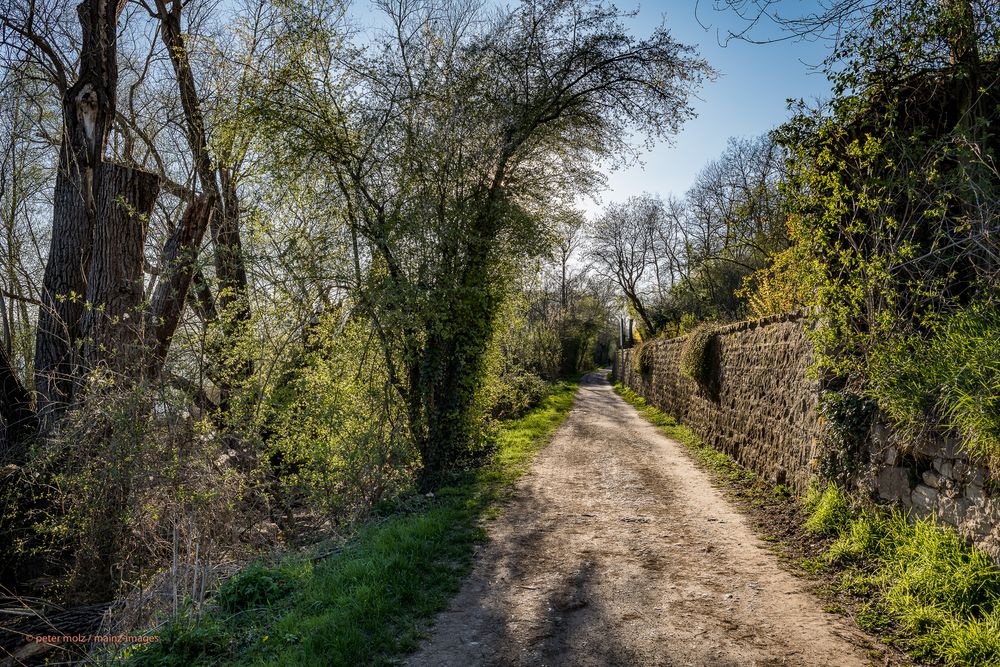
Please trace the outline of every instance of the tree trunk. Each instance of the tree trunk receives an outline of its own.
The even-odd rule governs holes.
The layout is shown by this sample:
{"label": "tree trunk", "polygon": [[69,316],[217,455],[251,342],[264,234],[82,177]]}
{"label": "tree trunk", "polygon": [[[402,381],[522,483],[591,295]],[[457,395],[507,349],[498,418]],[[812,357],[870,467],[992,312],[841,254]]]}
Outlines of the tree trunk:
{"label": "tree trunk", "polygon": [[428,337],[421,356],[417,390],[423,428],[419,431],[418,448],[422,457],[422,469],[418,484],[427,491],[440,485],[448,471],[457,464],[470,463],[476,394],[483,379],[486,354],[493,332],[497,307],[496,285],[490,282],[489,269],[490,243],[487,236],[471,242],[465,267],[451,293],[442,293],[440,312],[448,313],[450,323],[426,328],[433,333]]}
{"label": "tree trunk", "polygon": [[38,425],[36,415],[31,405],[31,395],[18,376],[12,364],[6,348],[0,344],[0,464],[11,463],[20,464],[24,458],[24,444],[37,430]]}
{"label": "tree trunk", "polygon": [[239,343],[250,317],[247,274],[243,255],[239,224],[239,199],[231,172],[226,166],[215,166],[209,150],[203,115],[181,25],[181,0],[156,0],[162,41],[168,50],[177,81],[185,119],[185,131],[198,177],[204,191],[215,194],[215,210],[211,222],[211,232],[215,254],[215,268],[218,281],[217,304],[228,348],[217,351],[224,356],[224,373],[218,379],[225,398],[229,395],[229,384],[240,384],[253,373],[253,365],[249,358],[237,351],[242,347]]}
{"label": "tree trunk", "polygon": [[157,284],[152,297],[147,328],[148,343],[151,355],[146,371],[147,378],[153,379],[159,376],[171,341],[179,321],[186,299],[194,278],[197,253],[212,215],[215,204],[212,195],[203,195],[188,206],[179,225],[164,246],[162,261],[164,272]]}
{"label": "tree trunk", "polygon": [[155,174],[112,163],[103,163],[98,171],[100,179],[97,217],[86,294],[88,309],[83,318],[82,330],[84,335],[82,355],[85,368],[89,370],[102,366],[133,379],[136,363],[141,354],[142,328],[144,247],[148,223],[159,189],[159,177]]}
{"label": "tree trunk", "polygon": [[77,9],[82,31],[79,77],[63,96],[63,134],[54,197],[50,250],[43,279],[36,337],[35,382],[42,427],[47,428],[56,421],[72,398],[75,355],[83,315],[92,236],[97,208],[97,169],[101,162],[110,128],[115,116],[115,94],[118,76],[116,53],[117,19],[124,0],[84,0]]}

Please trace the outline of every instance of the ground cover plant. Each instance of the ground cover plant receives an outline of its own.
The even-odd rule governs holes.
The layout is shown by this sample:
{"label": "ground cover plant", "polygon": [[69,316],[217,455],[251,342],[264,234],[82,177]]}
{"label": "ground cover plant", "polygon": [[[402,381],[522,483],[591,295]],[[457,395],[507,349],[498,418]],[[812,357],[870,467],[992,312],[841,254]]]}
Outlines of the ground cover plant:
{"label": "ground cover plant", "polygon": [[809,515],[807,529],[837,537],[820,561],[836,573],[838,588],[864,601],[856,619],[867,630],[888,634],[914,657],[954,665],[996,665],[1000,657],[1000,570],[990,556],[964,543],[954,531],[936,523],[933,518],[913,519],[897,508],[853,508],[844,491],[832,484],[823,489],[816,485],[802,500]]}
{"label": "ground cover plant", "polygon": [[206,612],[198,616],[188,614],[175,618],[158,631],[161,641],[122,657],[126,665],[175,666],[203,664],[351,665],[366,664],[394,664],[394,658],[415,648],[429,618],[444,607],[470,566],[473,548],[485,535],[479,520],[501,511],[499,504],[571,409],[577,385],[566,381],[557,385],[539,405],[521,418],[502,423],[491,436],[495,447],[492,463],[480,469],[456,475],[435,493],[410,495],[378,507],[376,517],[327,559],[289,556],[275,564],[256,564],[224,583]]}

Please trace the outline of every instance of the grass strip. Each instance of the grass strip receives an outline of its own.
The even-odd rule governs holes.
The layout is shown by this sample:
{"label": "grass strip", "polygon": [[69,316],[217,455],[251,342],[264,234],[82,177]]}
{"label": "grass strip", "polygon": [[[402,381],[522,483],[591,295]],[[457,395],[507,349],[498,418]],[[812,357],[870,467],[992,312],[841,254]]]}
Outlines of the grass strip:
{"label": "grass strip", "polygon": [[492,464],[462,475],[431,497],[417,496],[382,510],[381,517],[365,526],[336,555],[317,561],[289,558],[276,565],[254,564],[222,585],[209,609],[196,617],[189,614],[178,616],[159,632],[160,643],[134,648],[125,658],[130,665],[167,667],[197,665],[395,665],[399,656],[415,649],[433,617],[458,590],[463,576],[469,571],[475,545],[486,537],[480,520],[498,514],[500,502],[510,494],[514,482],[528,469],[533,458],[572,409],[577,384],[561,383],[534,409],[524,417],[501,424],[495,435],[496,451]]}
{"label": "grass strip", "polygon": [[855,507],[844,492],[831,483],[825,489],[816,484],[803,499],[809,516],[805,526],[813,532],[830,534],[836,538],[820,561],[835,573],[837,587],[861,601],[856,620],[861,628],[885,635],[918,660],[942,661],[950,665],[987,666],[1000,664],[1000,569],[989,555],[965,543],[953,529],[937,524],[933,517],[916,519],[894,507]]}

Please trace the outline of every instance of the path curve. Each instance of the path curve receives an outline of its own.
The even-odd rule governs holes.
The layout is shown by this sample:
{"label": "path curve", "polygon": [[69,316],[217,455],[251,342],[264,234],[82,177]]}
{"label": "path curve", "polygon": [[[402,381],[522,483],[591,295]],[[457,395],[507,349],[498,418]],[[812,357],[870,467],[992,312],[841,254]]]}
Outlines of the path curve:
{"label": "path curve", "polygon": [[585,376],[570,415],[521,481],[505,513],[487,526],[490,539],[477,556],[475,568],[445,612],[438,616],[431,636],[407,662],[411,667],[677,665],[716,667],[797,665],[850,667],[870,664],[864,653],[865,636],[837,616],[823,612],[821,602],[807,591],[805,583],[780,568],[776,558],[680,445],[664,436],[614,393],[602,373]]}

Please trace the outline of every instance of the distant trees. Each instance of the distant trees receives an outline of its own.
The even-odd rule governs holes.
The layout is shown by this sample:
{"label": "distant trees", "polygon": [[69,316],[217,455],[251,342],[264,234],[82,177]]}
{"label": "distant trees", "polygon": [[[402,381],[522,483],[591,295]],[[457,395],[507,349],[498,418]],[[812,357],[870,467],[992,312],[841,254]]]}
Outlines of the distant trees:
{"label": "distant trees", "polygon": [[636,314],[645,335],[678,331],[683,319],[735,319],[746,314],[746,303],[741,291],[745,282],[754,283],[753,273],[770,265],[771,259],[790,245],[781,186],[784,176],[784,152],[768,136],[751,139],[731,139],[724,153],[704,167],[683,199],[662,200],[649,194],[609,206],[591,226],[589,252],[599,270],[619,287],[631,311]]}
{"label": "distant trees", "polygon": [[[621,204],[609,206],[591,228],[591,255],[601,274],[618,285],[630,307],[637,315],[647,335],[652,335],[660,328],[650,314],[651,301],[660,285],[660,269],[656,248],[661,233],[668,220],[661,201],[657,197],[648,196],[634,197]],[[667,275],[672,277],[673,273],[668,271]]]}

